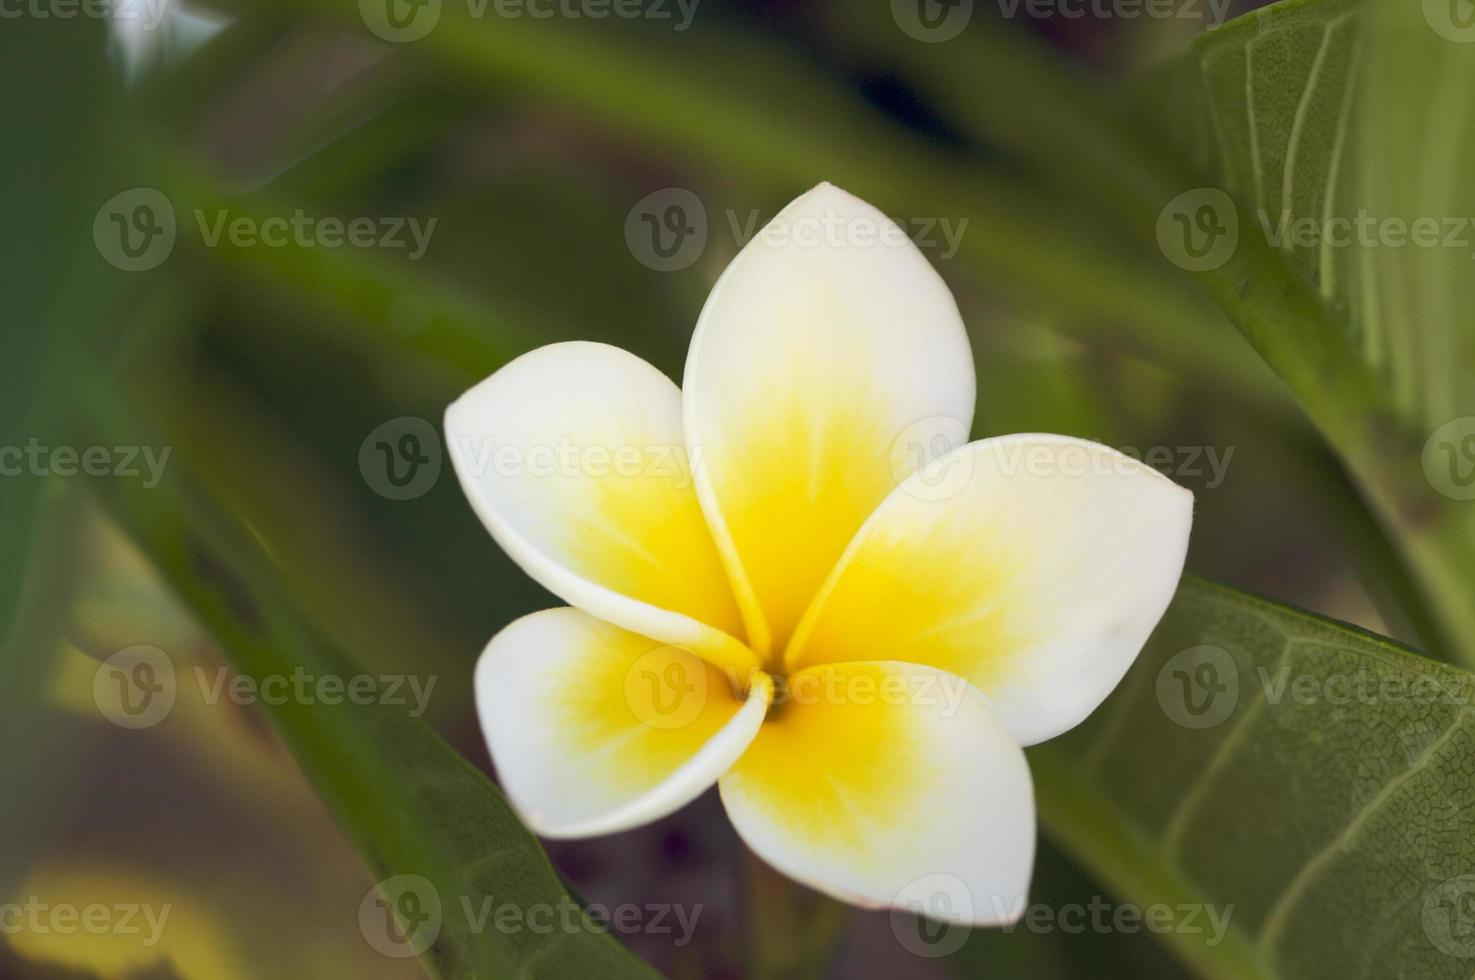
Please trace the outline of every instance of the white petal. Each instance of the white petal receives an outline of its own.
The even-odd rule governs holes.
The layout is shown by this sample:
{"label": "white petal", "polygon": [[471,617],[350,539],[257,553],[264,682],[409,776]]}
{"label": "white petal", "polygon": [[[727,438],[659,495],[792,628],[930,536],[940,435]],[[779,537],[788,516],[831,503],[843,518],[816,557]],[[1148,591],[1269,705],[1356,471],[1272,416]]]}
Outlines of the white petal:
{"label": "white petal", "polygon": [[741,251],[716,284],[702,312],[692,341],[683,382],[687,439],[696,458],[697,490],[732,577],[751,645],[761,653],[780,651],[810,600],[867,514],[919,463],[914,453],[944,451],[965,442],[974,407],[975,379],[969,343],[948,287],[902,231],[874,207],[824,183],[792,202]]}
{"label": "white petal", "polygon": [[1031,875],[1036,833],[1032,786],[1023,751],[978,691],[961,679],[922,665],[895,663],[824,665],[789,678],[789,700],[779,702],[746,753],[719,782],[722,799],[739,834],[758,855],[789,876],[836,898],[864,906],[903,906],[921,879],[942,874],[961,884],[964,902],[954,904],[948,917],[975,925],[1013,921],[1022,910]]}
{"label": "white petal", "polygon": [[561,608],[535,613],[514,621],[491,641],[476,667],[475,684],[478,712],[500,780],[518,813],[536,833],[549,837],[578,837],[619,832],[674,812],[715,783],[748,746],[762,721],[772,689],[764,674],[744,699],[727,674],[689,653],[606,624],[575,609]]}
{"label": "white petal", "polygon": [[1023,745],[1042,741],[1076,726],[1116,687],[1171,601],[1183,568],[1192,516],[1192,495],[1149,467],[1108,447],[1063,436],[1025,434],[980,441],[937,461],[908,479],[870,518],[821,592],[786,656],[791,668],[823,662],[880,659],[926,663],[966,678],[984,692]]}
{"label": "white petal", "polygon": [[527,573],[565,601],[615,625],[692,650],[722,665],[743,668],[757,663],[740,641],[741,619],[719,557],[694,492],[681,427],[681,395],[674,383],[636,356],[607,345],[577,342],[551,345],[520,356],[464,395],[447,410],[445,423],[449,452],[465,494],[496,540]]}

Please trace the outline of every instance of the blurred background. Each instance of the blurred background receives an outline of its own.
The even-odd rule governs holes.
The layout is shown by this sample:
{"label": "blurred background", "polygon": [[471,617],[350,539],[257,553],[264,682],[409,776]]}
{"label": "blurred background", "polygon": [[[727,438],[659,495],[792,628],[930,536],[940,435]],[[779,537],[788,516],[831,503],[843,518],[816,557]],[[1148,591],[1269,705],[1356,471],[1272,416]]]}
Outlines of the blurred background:
{"label": "blurred background", "polygon": [[[1131,101],[1199,34],[1253,5],[1172,4],[1171,16],[1062,16],[1048,5],[674,0],[599,17],[610,5],[566,0],[547,18],[448,0],[78,4],[26,0],[0,21],[6,119],[3,296],[6,441],[48,461],[0,484],[8,650],[1,698],[0,897],[45,904],[140,903],[173,909],[156,944],[129,935],[23,929],[0,932],[0,975],[18,977],[351,978],[423,976],[418,960],[384,955],[365,937],[359,910],[375,879],[278,733],[310,742],[313,721],[219,695],[243,667],[224,648],[306,636],[372,675],[434,680],[422,719],[479,769],[491,772],[470,698],[471,668],[488,637],[515,616],[556,603],[510,564],[472,515],[440,450],[443,406],[512,357],[548,342],[579,338],[620,344],[679,379],[690,333],[711,284],[744,242],[793,196],[827,179],[873,202],[909,230],[955,292],[971,333],[980,382],[975,437],[1026,430],[1071,433],[1137,452],[1197,495],[1190,570],[1419,644],[1420,626],[1391,611],[1400,580],[1364,572],[1395,563],[1341,470],[1273,376],[1213,305],[1138,230],[1115,221],[1098,176],[1111,161],[1071,152],[1067,137],[1116,112],[1151,145],[1156,118]],[[590,902],[701,905],[690,937],[635,932],[619,938],[670,977],[1188,976],[1168,950],[1147,934],[977,933],[947,956],[917,956],[898,941],[888,915],[841,908],[779,878],[746,854],[712,792],[678,814],[631,834],[546,848],[564,881]],[[164,715],[119,714],[99,668],[112,661],[149,684],[159,650],[177,679]],[[1047,902],[1085,901],[1104,890],[1045,841],[1035,890]],[[103,447],[90,468],[55,447]]]}

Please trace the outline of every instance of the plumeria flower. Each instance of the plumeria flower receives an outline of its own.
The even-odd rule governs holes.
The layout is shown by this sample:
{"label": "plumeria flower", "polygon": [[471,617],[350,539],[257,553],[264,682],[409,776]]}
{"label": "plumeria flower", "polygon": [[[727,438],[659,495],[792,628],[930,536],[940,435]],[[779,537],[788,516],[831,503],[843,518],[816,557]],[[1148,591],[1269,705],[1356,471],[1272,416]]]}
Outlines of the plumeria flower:
{"label": "plumeria flower", "polygon": [[619,832],[670,814],[715,784],[740,837],[765,861],[812,888],[862,906],[892,906],[914,881],[941,873],[967,890],[947,917],[977,925],[1014,921],[1025,906],[1036,836],[1032,783],[1023,749],[1078,725],[1119,682],[1165,610],[1182,571],[1191,520],[1192,495],[1145,465],[1101,445],[1057,435],[1013,435],[960,445],[972,422],[976,382],[968,339],[950,290],[898,227],[871,206],[825,183],[794,201],[738,254],[714,287],[695,327],[681,388],[634,354],[593,342],[555,343],[514,360],[453,403],[444,420],[450,455],[469,501],[497,541],[529,575],[570,605],[521,617],[493,638],[475,669],[477,707],[501,781],[521,817],[542,836],[568,838]]}

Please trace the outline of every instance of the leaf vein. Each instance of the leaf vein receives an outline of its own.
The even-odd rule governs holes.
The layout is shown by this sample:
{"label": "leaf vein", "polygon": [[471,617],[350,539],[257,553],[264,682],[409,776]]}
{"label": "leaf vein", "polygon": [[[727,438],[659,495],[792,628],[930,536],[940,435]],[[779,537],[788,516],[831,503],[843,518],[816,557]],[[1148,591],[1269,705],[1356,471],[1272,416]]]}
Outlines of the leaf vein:
{"label": "leaf vein", "polygon": [[1437,753],[1452,739],[1462,723],[1470,714],[1470,709],[1462,709],[1442,733],[1425,748],[1406,769],[1388,782],[1362,806],[1345,827],[1306,862],[1276,900],[1266,918],[1259,942],[1267,957],[1273,957],[1273,947],[1289,917],[1289,913],[1313,881],[1357,835],[1377,811],[1393,797],[1400,788],[1426,768]]}

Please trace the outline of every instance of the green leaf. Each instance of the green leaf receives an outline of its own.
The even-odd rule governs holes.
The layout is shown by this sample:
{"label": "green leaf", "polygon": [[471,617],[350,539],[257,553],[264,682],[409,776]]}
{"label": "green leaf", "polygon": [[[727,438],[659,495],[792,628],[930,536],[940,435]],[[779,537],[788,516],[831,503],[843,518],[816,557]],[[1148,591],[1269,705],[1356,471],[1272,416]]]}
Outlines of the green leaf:
{"label": "green leaf", "polygon": [[[1199,40],[1189,57],[1151,87],[1169,122],[1158,131],[1185,146],[1207,180],[1231,192],[1241,205],[1238,253],[1223,269],[1206,275],[1211,289],[1266,358],[1290,383],[1304,406],[1344,457],[1387,524],[1394,529],[1444,623],[1444,645],[1468,663],[1475,662],[1475,595],[1467,585],[1475,569],[1475,508],[1468,499],[1475,431],[1475,278],[1470,272],[1475,240],[1475,180],[1466,163],[1475,152],[1475,117],[1466,98],[1475,79],[1475,46],[1458,41],[1454,3],[1400,3],[1393,0],[1290,0],[1250,14]],[[1421,223],[1426,245],[1410,239]]]}
{"label": "green leaf", "polygon": [[[47,439],[41,399],[48,369],[48,326],[54,314],[60,283],[80,241],[71,231],[91,226],[89,208],[76,191],[95,146],[99,116],[107,105],[101,52],[102,30],[97,24],[60,24],[56,19],[23,18],[0,36],[0,85],[13,92],[24,86],[49,64],[76,59],[79,68],[37,89],[33,97],[5,100],[0,106],[0,132],[28,134],[0,155],[0,185],[10,189],[6,220],[0,223],[0,265],[4,270],[4,288],[0,290],[0,322],[6,323],[4,356],[0,358],[0,447],[24,447],[30,438]],[[4,504],[0,508],[0,641],[6,635],[17,610],[42,479],[24,466],[4,478]]]}
{"label": "green leaf", "polygon": [[1471,710],[1475,678],[1374,635],[1217,585],[1189,578],[1121,688],[1083,727],[1030,753],[1047,833],[1121,896],[1136,903],[1212,907],[1230,920],[1221,943],[1182,929],[1164,937],[1205,976],[1246,978],[1379,976],[1466,977],[1475,951],[1468,915],[1475,888],[1475,733]]}
{"label": "green leaf", "polygon": [[[1177,90],[1188,123],[1177,130],[1208,177],[1253,207],[1257,226],[1241,232],[1265,236],[1279,251],[1282,261],[1332,307],[1352,344],[1390,390],[1400,411],[1433,427],[1475,409],[1475,390],[1467,382],[1475,366],[1475,336],[1467,328],[1475,301],[1468,222],[1475,214],[1475,180],[1462,164],[1475,152],[1475,126],[1464,100],[1475,81],[1475,55],[1437,33],[1415,4],[1393,5],[1346,0],[1294,0],[1251,14],[1199,39],[1186,67],[1192,78]],[[1425,218],[1437,240],[1453,227],[1466,242],[1461,247],[1399,245],[1406,232],[1378,246],[1338,246],[1340,234],[1295,236],[1297,223],[1309,231],[1333,222],[1354,222],[1360,215],[1406,222]],[[1430,20],[1444,5],[1429,3]]]}
{"label": "green leaf", "polygon": [[[0,323],[4,324],[4,352],[0,356],[0,441],[6,472],[0,475],[0,746],[45,746],[47,751],[10,751],[0,761],[0,785],[21,788],[0,811],[0,839],[7,843],[0,861],[0,892],[7,892],[53,826],[56,799],[73,790],[71,781],[58,778],[71,756],[72,740],[42,696],[62,630],[77,558],[71,528],[75,521],[75,502],[17,457],[34,439],[39,446],[54,446],[56,405],[50,384],[59,368],[56,341],[60,286],[79,248],[92,248],[86,233],[95,207],[79,190],[96,154],[100,120],[109,106],[108,80],[102,53],[103,25],[95,19],[22,18],[8,21],[0,35],[0,90],[29,93],[26,97],[0,100],[0,132],[14,134],[0,158],[0,185],[8,189],[5,220],[0,225]],[[54,72],[53,65],[72,64],[71,71]]]}
{"label": "green leaf", "polygon": [[1425,641],[1431,651],[1475,663],[1475,508],[1467,498],[1475,465],[1475,387],[1467,383],[1475,363],[1469,247],[1393,247],[1303,248],[1264,233],[1261,210],[1278,230],[1282,211],[1324,227],[1326,217],[1463,220],[1474,245],[1475,185],[1467,166],[1475,129],[1465,92],[1475,66],[1475,44],[1456,43],[1431,26],[1442,4],[1386,0],[1285,0],[1200,37],[1188,55],[1114,98],[1014,31],[990,26],[924,57],[912,48],[908,66],[939,92],[954,72],[966,71],[987,101],[942,97],[939,103],[975,139],[999,144],[1056,182],[1061,196],[1107,213],[1142,242],[1164,246],[1158,225],[1173,227],[1170,206],[1184,194],[1216,189],[1233,195],[1218,222],[1239,226],[1231,252],[1215,267],[1188,272],[1288,386],[1306,414],[1343,460],[1430,601],[1439,630]]}

